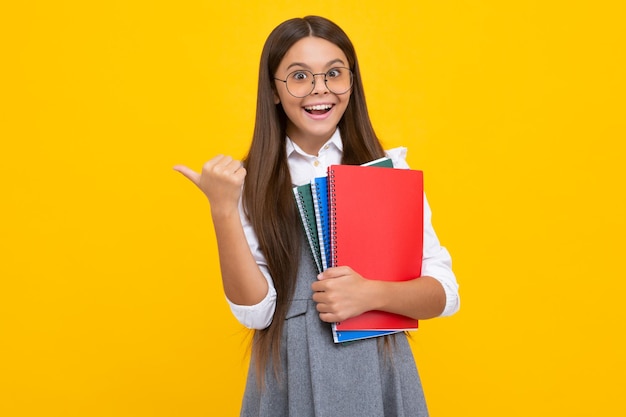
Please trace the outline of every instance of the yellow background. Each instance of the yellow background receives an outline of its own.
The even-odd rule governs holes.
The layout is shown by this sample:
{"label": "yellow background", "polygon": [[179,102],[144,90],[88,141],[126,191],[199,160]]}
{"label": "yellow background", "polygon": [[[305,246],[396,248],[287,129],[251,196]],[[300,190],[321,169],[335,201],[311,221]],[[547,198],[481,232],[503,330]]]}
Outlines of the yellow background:
{"label": "yellow background", "polygon": [[196,168],[218,152],[243,157],[252,131],[258,61],[264,40],[272,28],[287,18],[319,13],[338,22],[356,44],[373,122],[386,147],[408,146],[411,166],[424,170],[436,231],[452,254],[462,293],[462,310],[452,318],[424,322],[411,340],[433,416],[614,416],[626,414],[624,318],[625,155],[624,9],[621,1],[306,1],[58,1],[5,2],[0,9],[1,69],[0,108],[0,416],[32,416],[237,416],[247,365],[247,332],[233,319],[223,298],[209,209],[204,197],[170,167],[179,162]]}

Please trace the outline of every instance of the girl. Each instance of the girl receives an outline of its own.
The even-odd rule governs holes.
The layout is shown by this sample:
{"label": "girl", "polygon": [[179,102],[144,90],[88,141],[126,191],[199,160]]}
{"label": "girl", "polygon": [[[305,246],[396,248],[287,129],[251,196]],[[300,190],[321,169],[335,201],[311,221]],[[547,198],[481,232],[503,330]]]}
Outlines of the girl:
{"label": "girl", "polygon": [[431,225],[429,207],[425,200],[424,225],[423,276],[404,282],[387,282],[366,279],[348,266],[330,268],[318,275],[304,240],[291,188],[323,175],[330,164],[362,164],[388,154],[396,167],[407,168],[404,147],[385,152],[372,128],[366,106],[359,66],[353,46],[345,33],[335,23],[320,17],[309,16],[285,21],[274,29],[266,41],[261,57],[255,128],[249,152],[243,163],[221,154],[205,163],[200,174],[182,165],[175,167],[208,197],[216,235],[224,290],[233,313],[244,326],[255,329],[249,373],[240,416],[296,417],[319,416],[424,416],[428,414],[416,366],[405,334],[363,340],[346,345],[334,344],[331,334],[331,323],[347,319],[369,310],[389,311],[421,320],[455,313],[459,307],[458,289],[448,252],[440,245]]}

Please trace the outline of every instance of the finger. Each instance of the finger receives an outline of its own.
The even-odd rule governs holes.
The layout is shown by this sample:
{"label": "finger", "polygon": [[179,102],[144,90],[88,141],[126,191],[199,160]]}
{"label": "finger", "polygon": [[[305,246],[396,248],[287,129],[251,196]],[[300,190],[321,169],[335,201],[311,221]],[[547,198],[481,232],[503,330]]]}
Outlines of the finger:
{"label": "finger", "polygon": [[207,161],[203,164],[202,170],[205,171],[211,171],[215,168],[217,168],[221,167],[225,165],[230,161],[230,157],[219,154]]}
{"label": "finger", "polygon": [[323,293],[328,291],[332,289],[333,285],[332,281],[327,280],[323,279],[325,280],[320,280],[316,281],[311,284],[311,289],[316,293]]}
{"label": "finger", "polygon": [[338,320],[336,315],[331,313],[319,313],[318,315],[321,321],[328,323],[332,323],[340,321],[341,320]]}
{"label": "finger", "polygon": [[318,312],[319,313],[324,313],[328,314],[333,313],[333,312],[332,308],[328,305],[323,303],[317,303],[316,308],[316,309]]}
{"label": "finger", "polygon": [[316,293],[318,292],[322,292],[325,290],[325,286],[324,283],[317,281],[319,282],[313,282],[311,286],[312,291]]}
{"label": "finger", "polygon": [[[231,175],[235,174],[240,175],[240,171],[243,167],[242,162],[238,160],[234,160],[231,156],[225,155],[218,155],[205,163],[203,167],[203,171],[219,173],[221,175],[225,174],[227,175]],[[245,171],[243,174],[245,178]]]}
{"label": "finger", "polygon": [[323,272],[318,275],[316,279],[320,280],[335,278],[340,277],[348,274],[349,269],[348,271],[347,267],[332,267],[327,269]]}
{"label": "finger", "polygon": [[242,162],[237,160],[232,160],[223,168],[223,172],[227,174],[232,175],[239,183],[243,183],[247,173],[246,169],[244,167]]}
{"label": "finger", "polygon": [[242,162],[238,160],[233,160],[231,157],[231,160],[226,164],[225,169],[226,171],[231,172],[235,174],[239,173],[239,170],[244,169],[243,166]]}
{"label": "finger", "polygon": [[184,176],[197,185],[199,184],[200,174],[189,168],[183,165],[177,165],[173,167],[174,170],[179,172]]}
{"label": "finger", "polygon": [[331,278],[333,277],[331,272],[328,271],[330,270],[325,270],[325,271],[317,275],[317,279],[320,281]]}
{"label": "finger", "polygon": [[239,177],[242,180],[246,177],[247,173],[246,169],[242,167],[238,169],[235,173],[235,175]]}
{"label": "finger", "polygon": [[324,291],[314,291],[311,297],[316,303],[320,303],[325,302],[328,300]]}

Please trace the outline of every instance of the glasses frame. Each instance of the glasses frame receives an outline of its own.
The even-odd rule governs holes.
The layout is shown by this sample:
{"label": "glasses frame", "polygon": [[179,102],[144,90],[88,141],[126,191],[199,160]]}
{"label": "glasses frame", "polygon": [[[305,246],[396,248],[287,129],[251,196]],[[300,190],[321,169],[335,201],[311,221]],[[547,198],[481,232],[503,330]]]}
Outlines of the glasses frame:
{"label": "glasses frame", "polygon": [[[317,76],[324,75],[324,84],[327,90],[334,94],[339,95],[345,94],[351,90],[353,86],[354,75],[351,69],[346,67],[334,67],[323,73],[314,73],[309,70],[303,70],[301,69],[293,71],[288,74],[284,80],[276,77],[274,77],[274,80],[284,82],[286,89],[291,96],[298,98],[303,98],[309,96],[315,89],[316,84],[317,80]],[[307,72],[312,75],[311,88],[307,94],[303,95],[296,95],[292,93],[289,89],[287,85],[288,80],[291,75],[298,72]],[[347,70],[349,74],[350,78],[350,86],[344,91],[339,93],[334,91],[328,86],[328,82],[327,77],[330,72],[337,69]]]}

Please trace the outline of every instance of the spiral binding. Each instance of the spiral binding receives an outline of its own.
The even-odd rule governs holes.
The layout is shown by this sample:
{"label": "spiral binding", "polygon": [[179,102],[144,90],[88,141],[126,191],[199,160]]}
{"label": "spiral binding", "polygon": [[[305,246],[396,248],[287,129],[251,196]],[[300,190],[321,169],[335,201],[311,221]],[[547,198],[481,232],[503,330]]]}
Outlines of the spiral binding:
{"label": "spiral binding", "polygon": [[330,169],[328,173],[329,210],[330,222],[331,254],[332,267],[338,266],[337,241],[336,207],[336,203],[335,196],[336,198],[335,185],[334,170]]}
{"label": "spiral binding", "polygon": [[[305,220],[306,221],[308,230],[306,230],[306,234],[311,234],[311,230],[316,229],[316,225],[310,224],[312,223],[308,220],[308,216],[307,216]],[[301,191],[298,191],[298,194],[301,202],[304,200],[304,196]],[[319,245],[316,241],[312,241],[312,243],[315,247],[315,249],[319,250]],[[303,206],[303,211],[308,215],[308,211],[304,205]]]}
{"label": "spiral binding", "polygon": [[316,227],[311,225],[308,214],[309,212],[304,204],[305,196],[300,189],[294,188],[294,196],[296,200],[301,221],[307,240],[311,248],[311,254],[318,271],[321,273],[322,269],[321,261],[316,254],[319,254],[319,242],[313,236],[313,231],[316,231]]}
{"label": "spiral binding", "polygon": [[330,252],[329,219],[328,214],[328,192],[327,177],[317,177],[311,181],[311,188],[313,199],[318,236],[322,267],[323,271],[331,265]]}

